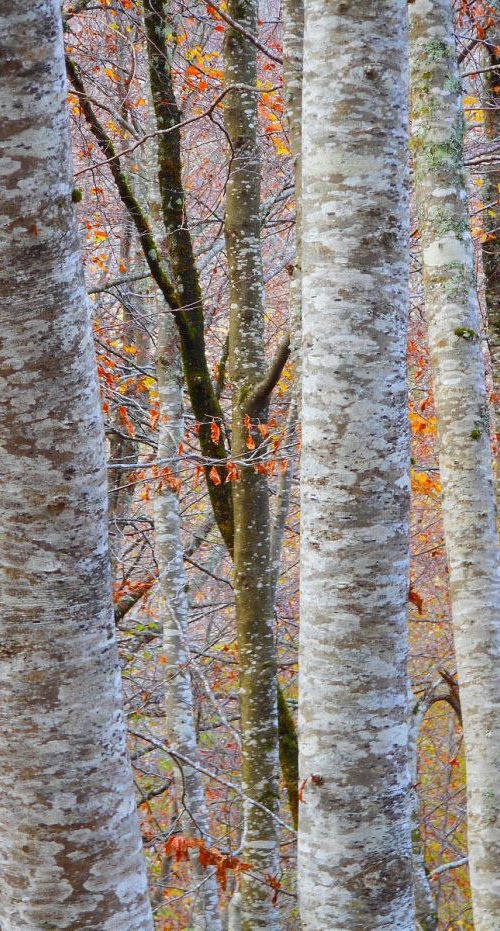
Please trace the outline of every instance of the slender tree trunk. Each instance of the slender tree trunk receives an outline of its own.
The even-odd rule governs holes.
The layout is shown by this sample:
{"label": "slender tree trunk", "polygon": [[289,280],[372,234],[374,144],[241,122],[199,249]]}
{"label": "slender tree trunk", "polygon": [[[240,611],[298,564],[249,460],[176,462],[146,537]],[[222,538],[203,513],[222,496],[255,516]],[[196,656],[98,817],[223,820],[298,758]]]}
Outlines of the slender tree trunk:
{"label": "slender tree trunk", "polygon": [[300,380],[301,305],[302,299],[302,229],[302,100],[303,66],[304,0],[284,0],[283,10],[284,50],[284,63],[283,67],[286,108],[291,149],[294,165],[296,219],[295,226],[295,260],[290,289],[290,315],[291,341],[298,385]]}
{"label": "slender tree trunk", "polygon": [[[251,465],[241,466],[241,479],[232,483],[235,533],[234,550],[234,569],[237,630],[240,659],[240,697],[242,740],[242,782],[244,794],[266,806],[270,814],[246,802],[244,809],[244,832],[242,857],[261,878],[277,875],[279,867],[278,829],[271,813],[277,813],[279,802],[278,774],[279,770],[275,642],[273,626],[274,612],[270,550],[270,520],[267,478]],[[267,420],[267,395],[256,401],[252,398],[253,391],[265,374],[263,315],[264,287],[261,260],[260,229],[260,164],[257,137],[257,96],[249,89],[232,91],[226,96],[225,125],[232,148],[227,192],[225,229],[230,287],[229,369],[233,385],[232,454],[238,461],[247,458],[249,443],[259,443],[258,422]],[[256,84],[256,48],[234,28],[227,28],[225,40],[225,80],[227,85],[242,84],[252,87]],[[270,890],[262,883],[245,876],[241,885],[242,930],[278,928],[277,911],[271,903]],[[257,8],[254,0],[230,0],[228,13],[252,33],[256,31]]]}
{"label": "slender tree trunk", "polygon": [[[160,613],[163,625],[163,642],[167,664],[165,668],[165,704],[168,739],[173,749],[196,761],[198,757],[190,667],[191,660],[188,637],[188,617],[189,613],[188,584],[181,541],[181,519],[177,486],[178,474],[175,461],[184,432],[181,367],[175,323],[171,313],[161,314],[157,348],[157,370],[159,402],[158,460],[173,460],[171,467],[159,466],[158,482],[155,497],[155,550],[159,573]],[[176,784],[183,834],[200,839],[209,847],[211,843],[209,818],[202,775],[194,768],[184,766],[182,774],[177,770]],[[201,868],[197,854],[193,850],[191,859],[194,865],[193,876],[196,885],[202,882],[195,905],[194,931],[218,931],[222,928],[219,912],[217,884],[212,868]]]}
{"label": "slender tree trunk", "polygon": [[[188,627],[189,609],[189,587],[185,566],[181,532],[182,521],[179,497],[179,447],[185,433],[181,357],[175,318],[158,294],[156,305],[158,321],[156,367],[159,401],[158,440],[158,473],[154,504],[155,530],[155,553],[158,565],[160,610],[165,656],[165,711],[168,740],[172,748],[195,762],[199,761],[191,671],[191,658]],[[158,184],[151,182],[145,194],[152,217],[164,218],[167,245],[180,291],[186,293],[182,283],[182,255],[188,267],[192,267],[197,301],[200,297],[189,232],[184,228],[183,195],[180,167],[180,133],[174,131],[171,139],[152,146],[149,152],[158,168]],[[155,119],[168,116],[173,106],[173,120],[179,119],[171,84],[171,62],[165,40],[165,29],[170,27],[163,4],[152,1],[147,7],[145,21],[148,41],[150,87]],[[203,776],[196,768],[184,767],[182,771],[175,767],[176,794],[183,834],[211,846],[210,823]],[[203,868],[195,848],[190,854],[193,884],[198,887],[193,910],[193,931],[221,931],[217,881],[212,867]],[[160,222],[153,222],[156,241],[161,241]],[[172,210],[178,222],[177,230],[173,221]]]}
{"label": "slender tree trunk", "polygon": [[409,689],[409,758],[411,789],[411,824],[412,856],[415,908],[417,926],[423,931],[436,931],[438,920],[436,904],[425,865],[424,846],[421,829],[421,808],[418,787],[418,741],[420,726],[429,707],[428,701],[416,702],[410,687]]}
{"label": "slender tree trunk", "polygon": [[[482,255],[485,280],[485,295],[487,316],[488,338],[493,386],[495,424],[497,433],[500,433],[500,171],[490,168],[486,174],[482,190],[483,200],[487,208],[485,212],[485,230],[488,235],[482,246]],[[500,94],[498,89],[500,85],[500,0],[490,0],[489,7],[495,17],[495,27],[488,34],[488,47],[487,63],[491,66],[495,66],[497,70],[486,73],[483,77],[485,84],[485,117],[484,128],[487,139],[492,143],[500,140]],[[500,461],[496,462],[496,497],[497,511],[500,511]]]}
{"label": "slender tree trunk", "polygon": [[[295,443],[300,413],[301,389],[301,360],[302,270],[301,225],[302,193],[301,182],[302,162],[301,158],[303,45],[304,19],[304,9],[303,0],[285,0],[283,9],[284,47],[284,59],[283,72],[289,134],[294,166],[295,226],[295,258],[290,285],[289,308],[290,341],[294,370],[294,380],[287,422],[284,447],[289,458],[289,467],[278,479],[271,537],[271,553],[273,600],[275,604],[286,520],[288,515],[294,474],[294,453],[288,448]],[[293,716],[278,679],[279,754],[281,771],[286,787],[289,806],[294,828],[298,829],[299,787],[298,756],[298,736]]]}
{"label": "slender tree trunk", "polygon": [[[200,447],[208,462],[205,468],[208,489],[217,525],[231,556],[234,546],[233,504],[231,485],[225,482],[227,451],[221,430],[218,440],[212,439],[212,423],[222,424],[223,414],[218,397],[213,385],[205,352],[203,311],[196,267],[192,265],[193,251],[185,216],[180,157],[180,131],[176,129],[180,116],[173,91],[165,17],[165,7],[161,0],[147,0],[145,7],[145,23],[148,40],[149,69],[158,128],[162,133],[158,169],[162,201],[162,217],[167,235],[167,249],[172,269],[173,283],[160,257],[161,252],[146,213],[137,199],[112,142],[98,118],[88,97],[78,68],[70,58],[66,63],[69,76],[90,129],[109,164],[118,192],[136,227],[147,265],[168,306],[173,310],[179,333],[184,374],[193,412],[200,425]],[[289,713],[280,717],[280,729],[292,743],[296,738],[293,719]],[[223,479],[219,484],[211,481],[209,476],[214,458],[222,460],[216,471]],[[286,710],[286,703],[280,701],[280,709]]]}
{"label": "slender tree trunk", "polygon": [[[202,295],[187,216],[182,177],[180,115],[174,89],[172,73],[172,58],[176,44],[172,41],[175,31],[172,4],[157,0],[144,0],[144,20],[146,32],[150,83],[158,131],[158,176],[161,200],[161,215],[166,237],[166,245],[174,283],[178,308],[175,318],[178,327],[185,380],[194,414],[200,425],[199,437],[202,453],[210,460],[215,458],[226,459],[226,454],[222,429],[216,442],[211,429],[212,420],[222,425],[222,410],[214,388],[206,357]],[[234,537],[231,489],[224,481],[217,485],[209,479],[210,464],[205,469],[209,494],[219,530],[230,552],[232,552]],[[225,467],[219,469],[224,480]],[[167,27],[170,35],[167,39]]]}
{"label": "slender tree trunk", "polygon": [[55,0],[0,2],[0,122],[2,201],[0,210],[1,376],[0,458],[2,475],[0,558],[1,615],[0,624],[0,924],[3,931],[95,928],[117,931],[153,929],[121,705],[119,666],[114,636],[107,537],[107,503],[103,429],[89,315],[71,200],[72,188],[60,6]]}
{"label": "slender tree trunk", "polygon": [[303,131],[303,403],[301,605],[299,712],[300,773],[303,797],[299,817],[299,897],[303,931],[414,930],[407,752],[407,613],[409,554],[409,434],[407,420],[406,349],[408,272],[407,239],[407,64],[406,5],[394,0],[373,4],[360,0],[333,3],[326,18],[321,2],[310,0],[305,9]]}
{"label": "slender tree trunk", "polygon": [[450,579],[450,593],[467,762],[468,840],[474,919],[476,931],[495,931],[500,925],[500,783],[498,779],[500,734],[500,569],[490,445],[488,408],[472,250],[462,158],[463,119],[450,0],[435,0],[432,10],[426,0],[418,0],[411,6],[413,147],[418,214],[423,254],[424,287],[439,437],[444,531]]}

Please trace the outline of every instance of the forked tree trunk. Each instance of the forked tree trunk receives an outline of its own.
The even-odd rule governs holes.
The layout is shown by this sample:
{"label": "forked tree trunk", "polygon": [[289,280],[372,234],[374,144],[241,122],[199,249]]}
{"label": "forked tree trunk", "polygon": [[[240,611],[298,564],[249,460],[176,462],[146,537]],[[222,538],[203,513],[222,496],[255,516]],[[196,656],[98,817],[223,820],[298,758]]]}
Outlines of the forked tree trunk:
{"label": "forked tree trunk", "polygon": [[450,0],[417,0],[411,8],[412,112],[414,166],[419,225],[423,254],[424,289],[437,414],[444,531],[449,572],[452,615],[465,740],[467,771],[468,839],[474,921],[476,931],[495,931],[500,925],[500,784],[498,776],[500,735],[500,569],[490,445],[488,405],[480,334],[480,324],[464,177],[462,149],[464,124]]}
{"label": "forked tree trunk", "polygon": [[299,817],[299,898],[303,931],[414,930],[410,842],[406,665],[409,552],[409,434],[407,421],[406,344],[408,294],[407,215],[407,59],[406,6],[397,0],[334,2],[326,15],[320,0],[308,0],[305,11],[303,114],[303,423],[299,739],[302,794]]}
{"label": "forked tree trunk", "polygon": [[71,198],[72,186],[60,6],[57,0],[0,2],[0,124],[2,199],[0,210],[1,372],[0,462],[2,477],[0,556],[0,923],[2,931],[97,928],[107,931],[150,931],[152,923],[121,704],[120,675],[114,632],[107,533],[107,501],[103,427],[89,315]]}

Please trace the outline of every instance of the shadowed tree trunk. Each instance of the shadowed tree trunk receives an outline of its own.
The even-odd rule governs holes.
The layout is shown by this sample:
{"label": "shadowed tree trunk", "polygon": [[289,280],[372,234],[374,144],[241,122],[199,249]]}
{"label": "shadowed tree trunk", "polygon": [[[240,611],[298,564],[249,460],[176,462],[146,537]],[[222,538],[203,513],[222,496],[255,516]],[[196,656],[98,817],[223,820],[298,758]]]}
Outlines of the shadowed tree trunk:
{"label": "shadowed tree trunk", "polygon": [[408,286],[407,111],[407,67],[406,5],[394,0],[372,4],[359,0],[331,3],[327,17],[319,0],[309,0],[305,7],[303,118],[303,411],[300,677],[299,688],[299,752],[303,799],[299,811],[299,901],[303,929],[414,931],[410,836],[406,665],[409,552],[409,434],[407,420],[406,345]]}
{"label": "shadowed tree trunk", "polygon": [[106,475],[102,420],[90,321],[71,200],[72,186],[60,6],[56,0],[0,3],[0,123],[2,202],[0,207],[1,373],[0,461],[2,476],[0,559],[1,616],[0,627],[0,923],[3,931],[97,928],[107,931],[150,931],[152,923],[121,704],[120,675],[114,633],[108,548]]}

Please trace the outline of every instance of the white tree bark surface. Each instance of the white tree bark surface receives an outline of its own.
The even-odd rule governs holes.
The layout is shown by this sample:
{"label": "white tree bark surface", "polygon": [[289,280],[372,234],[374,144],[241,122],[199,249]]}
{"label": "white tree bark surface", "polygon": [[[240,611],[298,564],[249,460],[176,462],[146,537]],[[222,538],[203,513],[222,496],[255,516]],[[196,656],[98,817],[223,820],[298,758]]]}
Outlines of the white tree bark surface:
{"label": "white tree bark surface", "polygon": [[397,0],[334,2],[327,8],[318,0],[308,0],[305,15],[303,107],[303,403],[301,601],[299,721],[302,798],[299,821],[299,898],[303,931],[414,930],[410,832],[406,675],[409,550],[409,444],[406,373],[407,287],[407,59],[406,4]]}
{"label": "white tree bark surface", "polygon": [[[170,477],[160,474],[154,505],[155,527],[155,548],[159,574],[159,589],[165,658],[165,709],[168,738],[173,749],[198,762],[198,750],[194,716],[194,703],[190,672],[191,659],[188,636],[188,617],[189,613],[188,582],[184,564],[181,536],[181,519],[179,499],[175,484],[178,471],[174,464],[184,433],[182,379],[176,329],[172,314],[167,311],[160,316],[157,356],[157,369],[160,416],[159,420],[158,457],[160,461],[173,460]],[[202,774],[194,768],[184,766],[182,776],[176,766],[176,787],[183,834],[201,839],[208,847],[211,843],[209,817]],[[221,931],[217,884],[213,868],[201,868],[196,851],[192,851],[193,878],[200,887],[195,899],[193,931]]]}
{"label": "white tree bark surface", "polygon": [[2,931],[87,928],[102,931],[150,931],[152,924],[121,701],[120,674],[114,634],[108,547],[106,477],[102,420],[90,322],[71,199],[72,184],[60,8],[57,0],[30,2],[0,2],[0,182],[3,190],[0,205],[0,466],[3,486],[0,509],[0,924]]}
{"label": "white tree bark surface", "polygon": [[480,323],[463,167],[463,117],[450,0],[417,0],[411,7],[412,141],[420,235],[423,252],[424,288],[439,438],[444,532],[449,571],[452,614],[467,762],[468,840],[475,931],[498,931],[500,921],[500,568],[489,429],[489,414],[480,333]]}

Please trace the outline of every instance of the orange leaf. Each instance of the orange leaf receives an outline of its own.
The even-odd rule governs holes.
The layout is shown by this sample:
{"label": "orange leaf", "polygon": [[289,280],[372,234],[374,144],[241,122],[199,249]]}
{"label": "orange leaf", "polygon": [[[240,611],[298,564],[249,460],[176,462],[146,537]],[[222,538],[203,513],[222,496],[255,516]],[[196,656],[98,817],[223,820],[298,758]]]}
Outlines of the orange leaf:
{"label": "orange leaf", "polygon": [[211,438],[214,444],[218,444],[220,437],[220,427],[215,421],[211,421],[210,428]]}
{"label": "orange leaf", "polygon": [[120,81],[120,77],[114,68],[104,67],[104,73],[114,81],[114,82],[119,83]]}
{"label": "orange leaf", "polygon": [[225,480],[225,484],[231,481],[236,481],[240,480],[241,474],[236,463],[230,462],[227,466],[227,475]]}
{"label": "orange leaf", "polygon": [[198,486],[200,478],[204,471],[203,466],[199,465],[196,466],[193,483],[193,485],[195,488]]}
{"label": "orange leaf", "polygon": [[211,469],[209,473],[209,476],[211,480],[214,485],[220,485],[221,483],[221,478],[218,471],[217,467],[214,465]]}
{"label": "orange leaf", "polygon": [[184,861],[189,861],[189,854],[188,849],[190,845],[188,839],[180,835],[176,835],[168,840],[165,846],[165,853],[173,856],[176,862]]}

